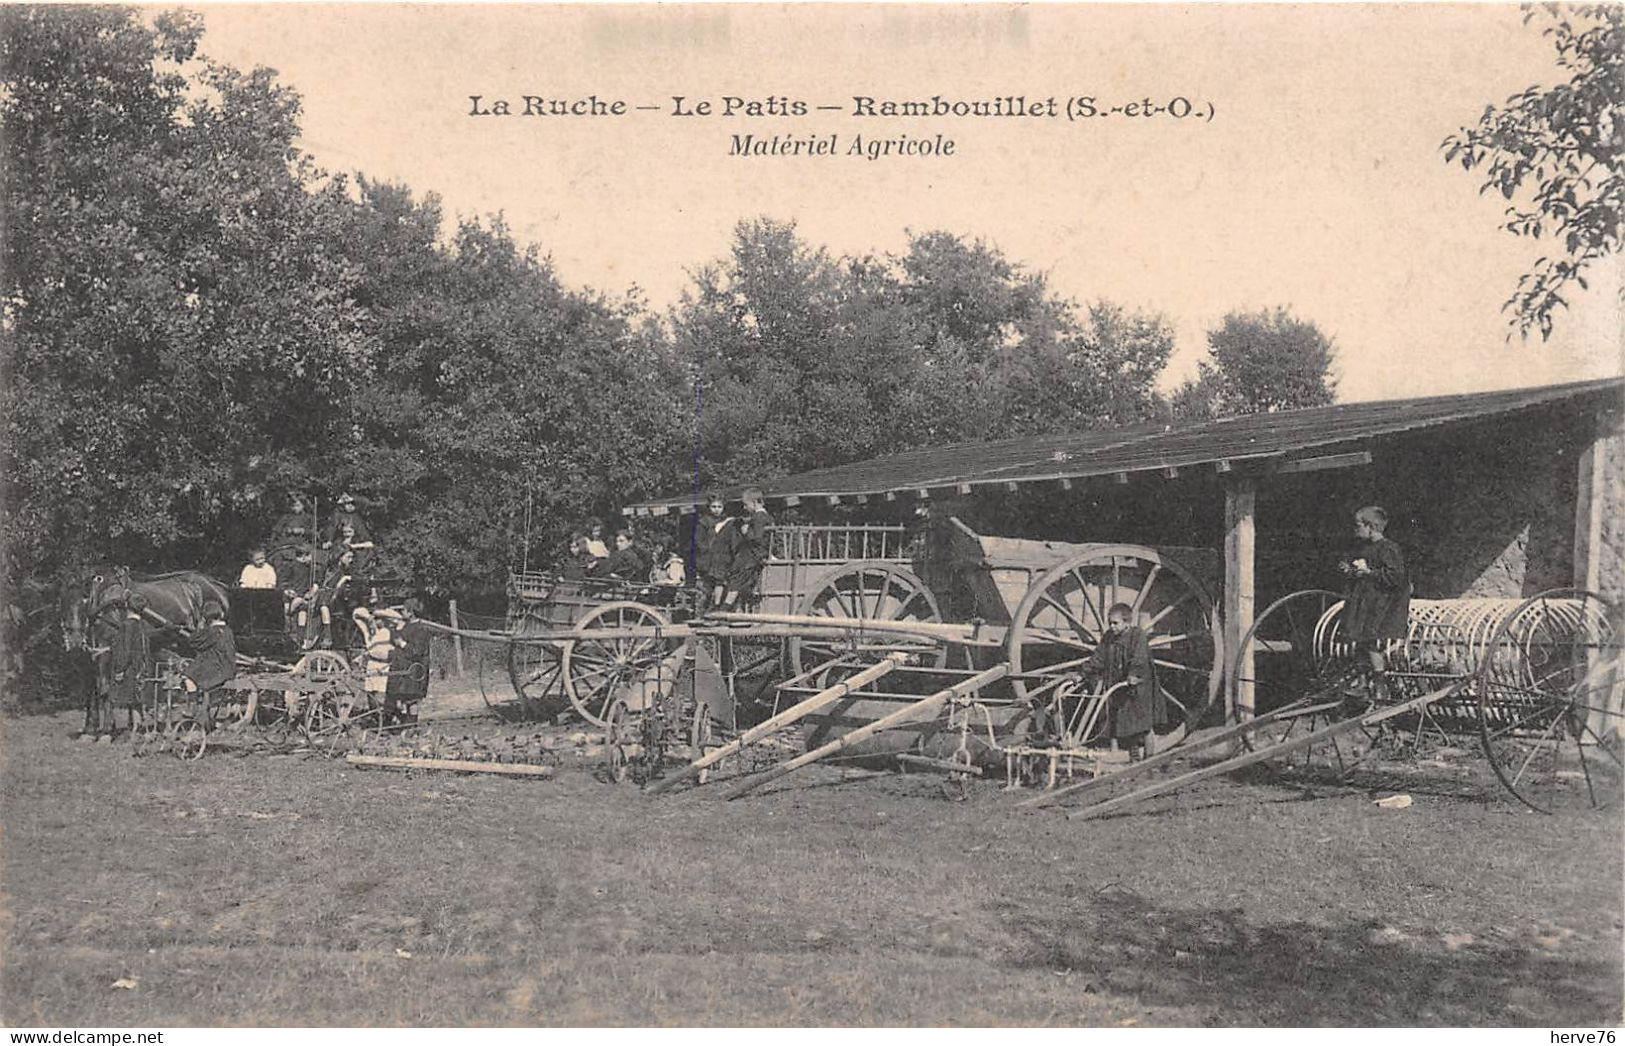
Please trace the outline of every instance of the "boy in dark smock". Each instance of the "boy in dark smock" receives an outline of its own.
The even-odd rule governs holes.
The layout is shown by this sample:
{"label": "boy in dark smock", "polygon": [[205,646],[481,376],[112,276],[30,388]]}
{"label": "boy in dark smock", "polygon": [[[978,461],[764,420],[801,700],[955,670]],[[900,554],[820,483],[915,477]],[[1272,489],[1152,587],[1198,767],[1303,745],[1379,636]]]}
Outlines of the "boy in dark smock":
{"label": "boy in dark smock", "polygon": [[1128,604],[1117,603],[1108,610],[1106,633],[1084,666],[1085,674],[1098,677],[1105,688],[1127,683],[1113,695],[1108,711],[1108,734],[1137,761],[1145,756],[1147,739],[1155,728],[1165,725],[1167,720],[1166,701],[1157,683],[1147,632],[1133,625],[1133,610]]}
{"label": "boy in dark smock", "polygon": [[208,722],[211,692],[236,676],[236,652],[234,635],[225,620],[224,608],[217,602],[210,601],[203,606],[204,627],[198,630],[183,632],[183,638],[194,655],[182,670],[182,681],[187,691],[202,694],[204,722]]}
{"label": "boy in dark smock", "polygon": [[615,549],[605,561],[604,573],[625,580],[641,583],[645,581],[649,572],[649,562],[642,550],[637,546],[632,531],[623,529],[615,534]]}
{"label": "boy in dark smock", "polygon": [[725,581],[726,592],[723,602],[727,609],[733,610],[754,602],[768,553],[768,532],[773,520],[765,510],[762,491],[748,489],[743,495],[746,518],[739,524],[731,562]]}
{"label": "boy in dark smock", "polygon": [[419,617],[420,603],[415,597],[407,600],[402,610],[402,622],[395,628],[393,641],[396,651],[391,658],[384,707],[386,719],[394,720],[426,697],[428,688],[432,631],[428,624]]}
{"label": "boy in dark smock", "polygon": [[[1388,515],[1380,506],[1366,506],[1354,514],[1356,549],[1338,565],[1348,580],[1342,622],[1346,637],[1366,653],[1371,673],[1371,696],[1384,700],[1387,694],[1385,647],[1391,640],[1401,640],[1408,634],[1411,585],[1401,548],[1385,536]],[[1350,693],[1345,700],[1345,713],[1354,714],[1364,711],[1370,701],[1364,694]]]}
{"label": "boy in dark smock", "polygon": [[720,605],[726,592],[726,579],[733,557],[736,534],[733,518],[724,516],[725,504],[720,494],[708,497],[706,510],[701,513],[695,525],[694,541],[695,571],[711,607]]}

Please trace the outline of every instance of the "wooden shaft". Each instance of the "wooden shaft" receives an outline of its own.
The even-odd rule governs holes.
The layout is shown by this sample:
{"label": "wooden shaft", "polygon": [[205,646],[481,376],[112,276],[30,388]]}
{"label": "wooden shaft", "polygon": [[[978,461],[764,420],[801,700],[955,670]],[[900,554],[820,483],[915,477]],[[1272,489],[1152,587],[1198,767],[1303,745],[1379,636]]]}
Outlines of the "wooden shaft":
{"label": "wooden shaft", "polygon": [[919,766],[951,773],[964,773],[979,777],[983,775],[983,771],[981,767],[906,753],[896,755],[897,760],[901,763],[912,766]]}
{"label": "wooden shaft", "polygon": [[1326,708],[1335,707],[1336,702],[1319,706],[1309,706],[1302,702],[1295,702],[1254,719],[1201,737],[1189,737],[1185,742],[1139,762],[1130,764],[1110,774],[1099,776],[1024,800],[1017,805],[1024,807],[1034,807],[1047,805],[1061,798],[1096,790],[1154,770],[1184,756],[1234,740],[1276,721],[1306,712],[1312,707]]}
{"label": "wooden shaft", "polygon": [[775,624],[803,626],[846,632],[889,632],[943,639],[954,642],[995,646],[1002,644],[1003,629],[984,625],[921,621],[897,621],[867,618],[851,618],[815,615],[763,613],[718,612],[708,614],[704,620],[745,624]]}
{"label": "wooden shaft", "polygon": [[346,756],[348,764],[366,766],[490,773],[517,776],[550,777],[554,773],[551,766],[528,764],[512,764],[427,758],[373,756],[351,753]]}
{"label": "wooden shaft", "polygon": [[1298,751],[1313,745],[1405,713],[1454,695],[1463,684],[1458,682],[1397,705],[1347,720],[1308,734],[1296,740],[1268,747],[1098,803],[1068,812],[1066,816],[1084,819],[1096,817],[1130,804],[1251,765]]}
{"label": "wooden shaft", "polygon": [[933,711],[949,701],[1006,677],[1009,673],[1009,663],[1000,664],[845,734],[816,749],[790,760],[739,784],[724,796],[730,800],[741,797],[759,787],[820,759],[840,751],[881,731]]}
{"label": "wooden shaft", "polygon": [[907,659],[905,654],[895,653],[851,677],[808,697],[750,729],[728,744],[698,758],[676,774],[650,782],[643,791],[650,794],[659,794],[685,780],[697,776],[704,770],[765,736],[845,697],[854,690],[883,676],[900,666]]}

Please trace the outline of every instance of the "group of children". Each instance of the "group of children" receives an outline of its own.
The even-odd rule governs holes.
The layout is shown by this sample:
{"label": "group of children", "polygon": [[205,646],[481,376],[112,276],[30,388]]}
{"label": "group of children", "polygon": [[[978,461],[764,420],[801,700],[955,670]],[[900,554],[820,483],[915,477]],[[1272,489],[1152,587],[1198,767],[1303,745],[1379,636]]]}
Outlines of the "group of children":
{"label": "group of children", "polygon": [[321,646],[350,646],[350,634],[344,629],[334,630],[334,620],[344,621],[346,609],[356,605],[356,597],[367,595],[355,591],[368,577],[376,547],[350,493],[342,494],[325,528],[319,532],[301,497],[294,495],[289,510],[274,526],[269,551],[263,547],[251,549],[251,562],[240,571],[239,588],[282,590],[287,623],[302,637],[305,649]]}
{"label": "group of children", "polygon": [[631,529],[623,528],[615,534],[613,551],[603,544],[603,525],[595,519],[573,534],[560,573],[569,578],[610,578],[652,586],[679,587],[687,583],[691,564],[710,608],[733,610],[752,605],[757,597],[763,567],[768,557],[769,531],[773,520],[765,509],[763,492],[751,488],[743,493],[744,513],[738,516],[725,515],[725,499],[715,494],[708,497],[706,507],[695,522],[686,558],[675,544],[663,539],[656,542],[653,554],[646,552]]}
{"label": "group of children", "polygon": [[736,610],[754,605],[758,598],[760,581],[769,553],[769,529],[774,521],[766,511],[762,491],[752,488],[741,493],[745,512],[738,517],[725,515],[725,502],[719,494],[708,495],[705,509],[695,522],[691,548],[709,605],[713,609]]}

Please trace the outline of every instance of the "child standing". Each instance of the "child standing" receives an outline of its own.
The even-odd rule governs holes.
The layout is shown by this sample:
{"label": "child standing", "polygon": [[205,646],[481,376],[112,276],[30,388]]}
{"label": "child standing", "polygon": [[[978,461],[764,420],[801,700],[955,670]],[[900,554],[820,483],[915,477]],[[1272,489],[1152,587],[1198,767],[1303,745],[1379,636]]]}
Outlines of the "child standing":
{"label": "child standing", "polygon": [[711,494],[707,500],[706,509],[696,521],[693,547],[696,569],[710,607],[722,606],[727,590],[726,579],[732,562],[737,534],[732,517],[725,516],[725,503],[720,494]]}
{"label": "child standing", "polygon": [[768,553],[768,532],[772,522],[771,516],[765,511],[763,492],[748,488],[742,495],[746,517],[739,525],[730,566],[725,581],[727,590],[723,602],[727,609],[736,610],[755,602],[763,569]]}
{"label": "child standing", "polygon": [[1387,695],[1385,647],[1389,641],[1402,639],[1408,634],[1409,606],[1412,589],[1401,548],[1385,536],[1388,518],[1384,508],[1373,505],[1361,508],[1354,516],[1356,548],[1338,567],[1348,580],[1343,622],[1347,638],[1366,655],[1371,673],[1370,695],[1351,692],[1344,701],[1346,714],[1359,714],[1369,706],[1370,698],[1385,699]]}
{"label": "child standing", "polygon": [[1099,677],[1106,689],[1126,683],[1113,697],[1108,712],[1108,734],[1137,761],[1145,757],[1148,737],[1156,727],[1165,725],[1167,717],[1166,702],[1157,683],[1147,633],[1133,624],[1134,609],[1126,603],[1116,603],[1108,609],[1106,633],[1084,666],[1085,674]]}
{"label": "child standing", "polygon": [[413,715],[417,704],[426,697],[428,690],[432,634],[428,624],[419,617],[421,606],[419,600],[414,597],[406,600],[402,610],[402,620],[394,630],[395,652],[392,656],[385,701],[386,721],[395,721],[404,716]]}

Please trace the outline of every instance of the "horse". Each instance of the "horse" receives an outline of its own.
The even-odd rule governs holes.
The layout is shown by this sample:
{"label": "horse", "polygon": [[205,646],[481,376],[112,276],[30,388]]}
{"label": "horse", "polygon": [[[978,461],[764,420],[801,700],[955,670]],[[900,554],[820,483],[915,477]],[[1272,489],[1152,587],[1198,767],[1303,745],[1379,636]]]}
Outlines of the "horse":
{"label": "horse", "polygon": [[109,697],[113,685],[111,649],[131,594],[140,593],[148,602],[144,622],[153,649],[174,649],[179,630],[203,627],[203,605],[212,601],[229,610],[229,591],[218,581],[197,571],[177,571],[152,575],[136,575],[121,567],[102,565],[66,571],[60,589],[60,619],[64,646],[70,656],[86,657],[94,667],[94,680],[85,693],[85,733],[111,732],[114,726]]}

